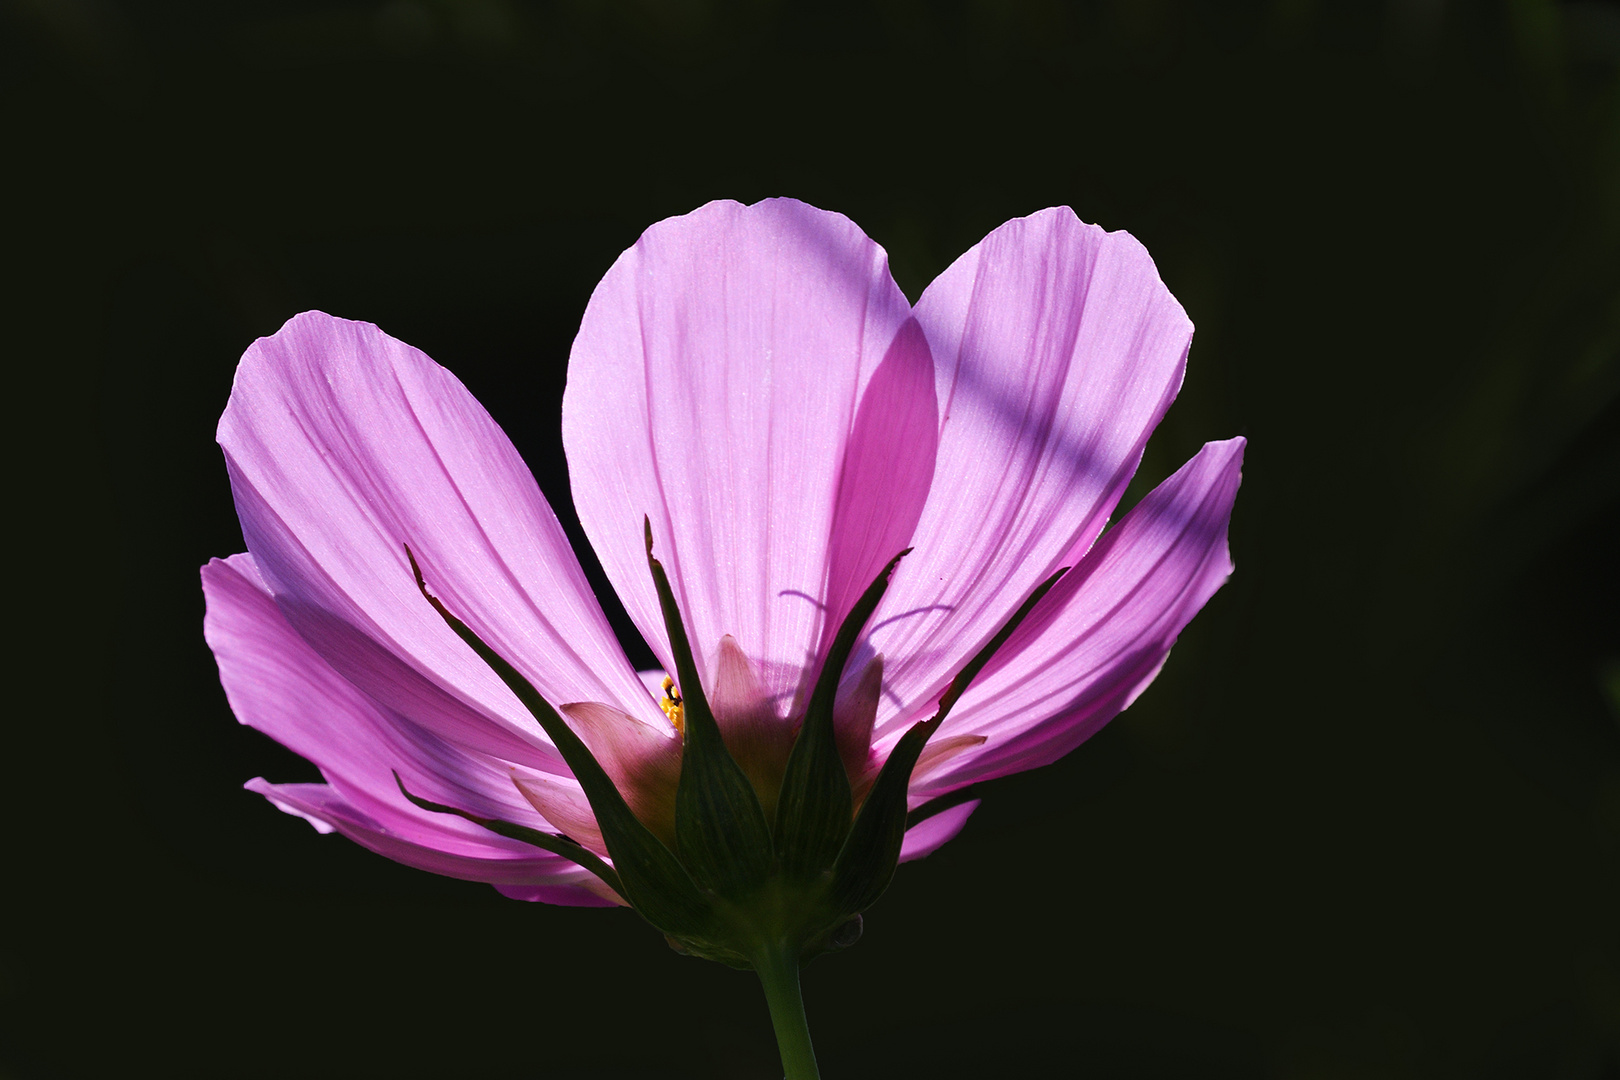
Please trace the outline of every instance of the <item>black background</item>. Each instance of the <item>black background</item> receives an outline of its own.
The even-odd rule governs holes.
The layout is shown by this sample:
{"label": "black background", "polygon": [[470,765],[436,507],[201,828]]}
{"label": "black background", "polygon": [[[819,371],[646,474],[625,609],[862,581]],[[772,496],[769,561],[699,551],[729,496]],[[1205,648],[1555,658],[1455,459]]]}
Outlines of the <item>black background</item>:
{"label": "black background", "polygon": [[0,22],[12,314],[7,321],[11,620],[33,643],[8,676],[6,933],[0,941],[0,1076],[309,1076],[764,1077],[780,1075],[760,990],[749,976],[675,955],[630,912],[545,908],[399,867],[283,814],[239,788],[246,779],[316,780],[313,768],[232,720],[200,632],[199,564],[242,547],[212,431],[244,346],[305,307],[375,322],[455,370],[511,434],[562,516],[571,514],[557,423],[567,351],[592,285],[647,224],[718,197],[795,196],[848,214],[886,247],[909,295],[1002,220],[1057,203],[1142,239],[1197,326],[1185,389],[1150,449],[1131,501],[1209,439],[1247,434],[1251,449],[1231,535],[1238,573],[1188,630],[1160,679],[1129,713],[1061,764],[995,783],[961,838],[900,874],[855,948],[806,969],[807,1002],[825,1076],[1620,1077],[1620,644],[1615,605],[1620,528],[1620,15],[1598,4],[1405,2],[816,4],[395,0],[380,4],[22,0]]}

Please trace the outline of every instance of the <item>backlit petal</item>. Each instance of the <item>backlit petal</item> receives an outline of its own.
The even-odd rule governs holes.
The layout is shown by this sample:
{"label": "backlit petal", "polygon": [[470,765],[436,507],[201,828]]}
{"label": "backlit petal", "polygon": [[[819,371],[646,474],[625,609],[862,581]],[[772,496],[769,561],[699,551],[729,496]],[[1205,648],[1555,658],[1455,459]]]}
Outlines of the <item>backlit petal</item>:
{"label": "backlit petal", "polygon": [[[498,759],[462,749],[370,699],[323,660],[284,618],[248,554],[212,561],[201,571],[207,605],[203,633],[218,662],[222,684],[237,720],[264,733],[317,765],[355,811],[388,827],[405,831],[437,817],[412,805],[400,795],[392,775],[396,770],[415,794],[476,813],[534,827],[543,827],[511,785],[509,767]],[[458,824],[433,827],[449,837],[473,838],[480,846],[491,833],[458,818]]]}
{"label": "backlit petal", "polygon": [[656,547],[686,621],[700,671],[713,671],[715,644],[729,633],[749,657],[777,715],[785,715],[846,612],[884,563],[907,544],[929,487],[937,428],[931,360],[905,299],[889,275],[886,254],[847,219],[788,199],[750,206],[720,201],[653,226],[613,265],[592,296],[572,352],[562,421],[572,486],[582,524],[629,613],[666,669],[674,666],[646,562],[641,522],[649,515]]}
{"label": "backlit petal", "polygon": [[[280,809],[336,831],[376,853],[409,866],[450,877],[493,884],[505,894],[576,906],[608,906],[615,903],[610,890],[593,875],[564,858],[485,832],[491,842],[483,848],[465,847],[451,852],[449,840],[430,821],[404,835],[373,820],[349,805],[329,784],[271,784],[259,777],[245,784],[246,789],[261,794]],[[448,815],[438,815],[442,821],[461,821]]]}
{"label": "backlit petal", "polygon": [[608,852],[593,812],[581,786],[571,777],[560,777],[541,773],[513,775],[513,783],[528,802],[556,831],[605,858]]}
{"label": "backlit petal", "polygon": [[922,858],[932,853],[959,834],[969,818],[979,805],[980,800],[970,800],[942,811],[924,820],[906,831],[902,844],[899,861],[904,862]]}
{"label": "backlit petal", "polygon": [[796,735],[795,729],[776,715],[771,702],[760,684],[752,664],[731,636],[722,638],[715,652],[714,671],[707,684],[707,699],[727,748],[753,784],[768,815],[775,811],[775,786],[784,772]]}
{"label": "backlit petal", "polygon": [[459,381],[419,351],[370,326],[310,311],[289,321],[276,335],[256,341],[243,356],[219,430],[247,546],[289,619],[310,640],[343,639],[353,647],[323,650],[342,674],[391,703],[389,681],[355,653],[378,650],[499,726],[544,745],[537,726],[493,673],[449,630],[417,591],[404,551],[409,543],[436,595],[551,700],[610,699],[655,715],[609,627],[552,512],[510,441]]}
{"label": "backlit petal", "polygon": [[639,820],[668,843],[673,841],[674,799],[681,769],[681,743],[660,713],[659,721],[644,723],[614,707],[596,702],[566,703],[559,710],[607,774]]}
{"label": "backlit petal", "polygon": [[965,784],[1047,764],[1073,749],[1131,702],[1158,672],[1178,634],[1232,573],[1226,533],[1239,483],[1245,439],[1211,443],[1128,513],[1044,599],[964,695],[935,738],[965,731],[987,736],[986,742],[930,769],[915,772],[911,791],[922,795],[942,793]]}
{"label": "backlit petal", "polygon": [[[465,751],[376,704],[324,662],[283,617],[247,554],[214,561],[202,570],[206,598],[205,636],[216,657],[226,695],[236,716],[319,766],[328,783],[276,785],[258,779],[247,785],[283,809],[308,819],[319,829],[337,831],[400,862],[452,876],[495,883],[573,889],[592,875],[565,859],[497,835],[459,817],[420,810],[401,797],[393,776],[396,770],[415,794],[477,813],[536,828],[546,827],[510,785],[509,770],[502,762]],[[599,902],[575,896],[574,903]]]}
{"label": "backlit petal", "polygon": [[1065,207],[1005,223],[954,263],[927,290],[916,308],[936,363],[941,434],[932,493],[913,540],[916,549],[900,566],[875,620],[870,646],[888,656],[884,707],[877,722],[880,737],[931,708],[946,682],[996,631],[1039,583],[1094,542],[1135,471],[1145,443],[1179,388],[1192,325],[1160,279],[1148,252],[1130,235],[1083,224]]}

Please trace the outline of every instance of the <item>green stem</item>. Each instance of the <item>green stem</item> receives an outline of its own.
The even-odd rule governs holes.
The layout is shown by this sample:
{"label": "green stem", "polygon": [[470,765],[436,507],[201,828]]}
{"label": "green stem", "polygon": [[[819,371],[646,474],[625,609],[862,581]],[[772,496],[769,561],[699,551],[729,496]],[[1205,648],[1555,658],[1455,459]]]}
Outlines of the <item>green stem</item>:
{"label": "green stem", "polygon": [[820,1080],[804,1009],[800,985],[797,951],[788,947],[762,949],[754,959],[754,965],[764,988],[785,1072],[785,1080]]}

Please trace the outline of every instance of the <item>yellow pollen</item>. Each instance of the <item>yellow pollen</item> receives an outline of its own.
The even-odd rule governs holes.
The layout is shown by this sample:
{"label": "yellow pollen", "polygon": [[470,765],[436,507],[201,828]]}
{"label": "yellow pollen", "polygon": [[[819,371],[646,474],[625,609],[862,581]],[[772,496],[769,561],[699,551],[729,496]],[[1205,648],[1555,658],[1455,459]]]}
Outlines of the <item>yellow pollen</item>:
{"label": "yellow pollen", "polygon": [[684,721],[683,700],[671,677],[666,675],[663,680],[662,685],[664,696],[659,702],[661,708],[678,734],[684,735]]}

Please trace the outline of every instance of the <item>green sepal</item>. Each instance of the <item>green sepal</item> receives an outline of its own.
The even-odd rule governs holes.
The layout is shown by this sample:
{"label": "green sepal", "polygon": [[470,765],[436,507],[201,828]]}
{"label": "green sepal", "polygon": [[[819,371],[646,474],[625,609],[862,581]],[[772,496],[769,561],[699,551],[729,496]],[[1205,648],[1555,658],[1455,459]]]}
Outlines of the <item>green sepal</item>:
{"label": "green sepal", "polygon": [[944,717],[942,713],[913,725],[893,748],[854,822],[836,862],[833,875],[832,900],[837,909],[853,913],[865,910],[885,892],[896,867],[906,827],[906,796],[913,767],[925,745]]}
{"label": "green sepal", "polygon": [[676,791],[675,830],[680,859],[697,882],[723,896],[738,897],[759,886],[772,872],[774,857],[771,833],[754,787],[728,750],[706,699],[684,624],[663,566],[654,556],[650,519],[643,518],[649,568],[655,584],[676,665],[676,676],[682,696],[684,739],[680,779]]}
{"label": "green sepal", "polygon": [[672,852],[635,816],[608,775],[582,741],[521,673],[480,639],[428,591],[420,569],[407,544],[406,551],[419,590],[447,624],[497,674],[540,724],[585,792],[623,887],[616,890],[659,930],[679,936],[702,935],[712,922],[708,901]]}
{"label": "green sepal", "polygon": [[562,837],[501,820],[479,816],[458,808],[433,802],[412,794],[405,786],[398,772],[394,770],[393,775],[402,795],[415,806],[431,812],[452,814],[477,824],[495,833],[536,847],[569,859],[595,875],[623,898],[625,889],[617,873],[594,853],[575,842]]}
{"label": "green sepal", "polygon": [[911,727],[891,751],[860,810],[835,864],[830,899],[839,909],[852,913],[862,911],[882,896],[894,874],[907,825],[907,795],[912,771],[924,746],[974,679],[1032,610],[1069,569],[1064,566],[1039,585],[997,634],[964,666],[942,694],[936,715]]}
{"label": "green sepal", "polygon": [[850,830],[854,806],[850,780],[838,750],[833,715],[837,690],[855,643],[885,592],[896,565],[911,549],[907,548],[889,561],[856,602],[840,626],[812,693],[801,728],[789,757],[777,805],[775,835],[782,871],[790,878],[805,879],[831,866]]}

